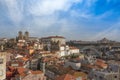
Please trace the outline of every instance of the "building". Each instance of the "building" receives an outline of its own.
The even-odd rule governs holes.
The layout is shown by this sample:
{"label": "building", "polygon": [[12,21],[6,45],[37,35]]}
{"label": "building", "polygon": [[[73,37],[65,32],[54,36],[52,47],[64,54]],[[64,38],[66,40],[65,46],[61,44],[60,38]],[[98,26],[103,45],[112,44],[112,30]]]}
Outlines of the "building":
{"label": "building", "polygon": [[87,77],[88,75],[86,73],[82,72],[77,72],[77,71],[73,73],[73,75],[75,78],[75,80],[88,80]]}
{"label": "building", "polygon": [[67,45],[64,45],[60,46],[59,52],[58,50],[57,53],[59,57],[66,56],[73,54],[79,54],[80,52],[78,48],[74,47],[70,47]]}
{"label": "building", "polygon": [[38,62],[39,64],[38,59],[39,58],[32,58],[30,61],[30,69],[33,70],[37,70],[38,68]]}
{"label": "building", "polygon": [[59,50],[60,45],[65,45],[66,44],[65,39],[64,37],[60,36],[48,36],[50,37],[45,37],[41,38],[41,42],[42,42],[44,47],[45,47],[46,50],[50,51],[55,50],[53,51]]}
{"label": "building", "polygon": [[25,40],[18,40],[17,46],[20,47],[26,46],[25,45]]}
{"label": "building", "polygon": [[39,71],[27,71],[29,72],[25,73],[24,72],[19,74],[19,79],[22,80],[46,80],[46,77],[45,77],[43,72]]}
{"label": "building", "polygon": [[102,70],[104,71],[99,70],[101,71],[93,70],[89,73],[89,76],[90,80],[119,80],[119,76],[117,72],[108,71]]}
{"label": "building", "polygon": [[60,46],[59,52],[58,50],[57,52],[58,56],[60,57],[70,55],[69,46],[65,45],[64,45]]}
{"label": "building", "polygon": [[[48,80],[56,80],[56,77],[58,77],[65,74],[73,73],[73,69],[70,68],[72,67],[69,67],[67,68],[60,65],[48,65],[50,66],[46,66],[45,75],[46,75]],[[58,78],[57,80],[59,80]],[[62,80],[64,80],[63,78]],[[70,80],[69,78],[68,80]],[[60,78],[60,80],[61,80],[61,79]]]}
{"label": "building", "polygon": [[23,35],[22,31],[19,31],[18,34],[18,40],[23,40]]}
{"label": "building", "polygon": [[45,37],[41,38],[41,40],[44,44],[48,44],[52,42],[50,41],[55,42],[59,42],[59,46],[60,45],[66,44],[65,39],[64,37],[60,36],[48,36],[50,37]]}
{"label": "building", "polygon": [[32,42],[39,42],[39,38],[37,37],[29,37],[29,41]]}
{"label": "building", "polygon": [[45,73],[45,62],[40,62],[39,65],[40,70],[44,73]]}
{"label": "building", "polygon": [[65,61],[64,67],[65,66],[66,67],[70,67],[75,70],[80,70],[81,66],[81,64],[79,60],[68,60],[70,61]]}
{"label": "building", "polygon": [[119,76],[119,80],[120,78],[120,61],[109,60],[108,62],[109,66],[108,69],[109,71],[118,72]]}
{"label": "building", "polygon": [[70,49],[70,54],[79,54],[80,52],[80,50],[78,48],[74,47],[70,47],[69,51]]}
{"label": "building", "polygon": [[43,44],[39,42],[35,42],[34,45],[34,49],[37,50],[43,50]]}
{"label": "building", "polygon": [[6,79],[6,52],[0,52],[0,80],[2,80]]}
{"label": "building", "polygon": [[24,39],[27,40],[29,39],[29,32],[27,30],[24,35]]}
{"label": "building", "polygon": [[[46,77],[45,77],[43,72],[38,70],[35,71],[27,69],[28,68],[23,68],[21,67],[17,68],[11,67],[9,72],[8,70],[7,73],[7,80],[46,80]],[[12,70],[11,71],[11,69],[12,69]],[[11,77],[11,75],[12,75],[12,76]],[[8,79],[8,77],[9,77],[9,78]]]}
{"label": "building", "polygon": [[28,40],[29,38],[29,32],[27,31],[23,34],[22,30],[21,32],[20,30],[18,33],[18,40]]}

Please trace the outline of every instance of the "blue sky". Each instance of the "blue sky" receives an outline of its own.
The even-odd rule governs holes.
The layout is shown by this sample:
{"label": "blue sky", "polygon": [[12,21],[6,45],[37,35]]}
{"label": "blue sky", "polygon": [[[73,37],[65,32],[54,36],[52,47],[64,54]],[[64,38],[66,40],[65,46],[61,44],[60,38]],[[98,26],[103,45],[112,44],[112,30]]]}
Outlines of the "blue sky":
{"label": "blue sky", "polygon": [[17,36],[17,32],[21,30],[22,31],[29,31],[31,36],[36,36],[40,37],[52,35],[60,35],[64,36],[68,39],[87,40],[97,40],[107,37],[108,39],[120,41],[119,35],[120,31],[120,0],[0,0],[0,37],[13,37]]}

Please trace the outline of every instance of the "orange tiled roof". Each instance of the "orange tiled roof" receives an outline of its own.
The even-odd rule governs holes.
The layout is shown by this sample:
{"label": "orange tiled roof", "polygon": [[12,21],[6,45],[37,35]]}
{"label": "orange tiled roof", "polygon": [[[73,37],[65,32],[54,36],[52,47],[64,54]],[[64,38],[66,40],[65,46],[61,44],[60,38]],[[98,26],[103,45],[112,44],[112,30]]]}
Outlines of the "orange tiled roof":
{"label": "orange tiled roof", "polygon": [[105,61],[101,59],[97,59],[97,62],[103,62],[104,64]]}
{"label": "orange tiled roof", "polygon": [[87,74],[83,72],[74,72],[74,74],[73,74],[75,78],[82,77],[84,79],[88,78],[87,77]]}
{"label": "orange tiled roof", "polygon": [[20,74],[24,73],[24,71],[28,70],[25,68],[20,67],[18,68],[17,69],[18,73]]}
{"label": "orange tiled roof", "polygon": [[95,64],[100,67],[103,68],[107,68],[108,65],[102,62],[98,62],[98,60]]}
{"label": "orange tiled roof", "polygon": [[45,62],[53,61],[57,60],[55,57],[51,57],[51,58],[46,57],[42,60]]}
{"label": "orange tiled roof", "polygon": [[42,74],[44,72],[40,71],[31,71],[32,74]]}
{"label": "orange tiled roof", "polygon": [[65,74],[63,75],[58,77],[54,80],[75,80],[75,77],[69,74]]}
{"label": "orange tiled roof", "polygon": [[98,66],[94,65],[86,64],[82,64],[83,67],[86,67],[92,69],[100,69]]}
{"label": "orange tiled roof", "polygon": [[18,69],[17,67],[18,74],[21,76],[26,76],[27,75],[27,71],[26,73],[24,72],[28,70],[25,68],[19,67]]}
{"label": "orange tiled roof", "polygon": [[10,66],[7,67],[11,70],[9,71],[14,71],[16,69],[14,67]]}
{"label": "orange tiled roof", "polygon": [[22,57],[23,58],[19,58],[24,61],[28,61],[29,59],[30,58]]}
{"label": "orange tiled roof", "polygon": [[23,76],[25,76],[28,74],[22,73],[18,75],[25,77]]}
{"label": "orange tiled roof", "polygon": [[7,78],[9,76],[12,76],[13,73],[9,71],[7,71],[6,74]]}

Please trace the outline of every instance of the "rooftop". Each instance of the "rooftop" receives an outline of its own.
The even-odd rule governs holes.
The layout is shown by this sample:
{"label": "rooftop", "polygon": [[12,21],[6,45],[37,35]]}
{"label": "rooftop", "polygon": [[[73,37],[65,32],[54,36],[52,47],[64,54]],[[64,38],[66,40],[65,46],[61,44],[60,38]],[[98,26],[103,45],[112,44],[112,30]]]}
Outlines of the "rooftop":
{"label": "rooftop", "polygon": [[75,77],[69,74],[65,74],[63,75],[58,77],[54,80],[75,80]]}

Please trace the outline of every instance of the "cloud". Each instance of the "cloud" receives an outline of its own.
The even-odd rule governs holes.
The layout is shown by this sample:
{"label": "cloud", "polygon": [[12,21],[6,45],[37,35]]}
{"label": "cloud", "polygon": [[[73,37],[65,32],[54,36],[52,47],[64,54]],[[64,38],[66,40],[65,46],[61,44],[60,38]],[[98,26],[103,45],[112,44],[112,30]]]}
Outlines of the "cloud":
{"label": "cloud", "polygon": [[79,3],[83,1],[81,0],[25,0],[27,1],[23,0],[3,0],[5,1],[0,1],[6,4],[8,12],[8,17],[9,15],[10,20],[12,20],[13,24],[15,24],[17,26],[22,26],[19,24],[27,24],[25,25],[26,27],[29,23],[33,25],[37,25],[43,27],[49,26],[53,25],[53,24],[58,22],[59,20],[58,21],[59,15],[57,14],[59,11],[63,11],[66,12],[71,8],[74,3]]}
{"label": "cloud", "polygon": [[100,32],[93,37],[92,40],[96,40],[101,39],[105,37],[112,40],[120,40],[119,38],[120,28],[120,21],[116,23],[110,27],[105,30]]}
{"label": "cloud", "polygon": [[107,11],[101,14],[96,16],[97,17],[94,16],[93,18],[98,20],[102,20],[102,19],[110,17],[112,14],[113,16],[114,11],[112,10],[108,10],[110,11]]}
{"label": "cloud", "polygon": [[[7,27],[12,28],[13,32],[15,32],[21,30],[26,31],[26,30],[30,31],[31,34],[39,36],[40,35],[49,35],[55,33],[53,34],[59,35],[59,34],[64,36],[73,37],[76,39],[80,38],[76,36],[81,36],[80,39],[84,38],[85,39],[89,39],[90,37],[95,35],[95,38],[96,39],[101,37],[105,35],[106,36],[112,35],[113,32],[114,34],[113,36],[117,34],[119,32],[118,27],[115,30],[114,28],[110,29],[101,32],[95,27],[99,27],[99,29],[101,29],[100,26],[104,26],[104,24],[108,24],[107,21],[104,20],[104,18],[107,18],[111,17],[112,14],[114,18],[114,13],[113,11],[115,10],[107,10],[107,8],[106,7],[105,12],[103,7],[101,10],[101,5],[98,4],[100,0],[0,0],[0,3],[4,3],[5,4],[4,6],[7,7],[4,12],[8,13],[7,14],[7,19],[9,19],[9,23],[12,21],[11,25],[7,24],[9,25],[6,26],[5,23],[2,23],[3,25],[1,26]],[[106,4],[102,6],[109,5],[107,6],[108,8],[112,0],[108,0],[106,1],[102,1]],[[100,14],[95,14],[100,11],[103,10]],[[112,24],[111,21],[110,21],[107,19],[109,23],[110,22]],[[100,33],[96,35],[94,34],[100,32]],[[7,23],[8,20],[4,19]],[[1,19],[2,22],[5,22],[2,19]],[[6,29],[8,28],[4,28],[4,30]],[[114,24],[115,22],[115,21],[113,22]],[[72,33],[72,34],[69,33],[73,32]],[[111,34],[109,33],[110,31],[111,33]],[[97,5],[99,6],[94,6]],[[3,6],[3,4],[1,5]],[[99,7],[99,11],[98,9]],[[0,29],[2,29],[1,27]],[[104,29],[106,29],[105,27]],[[0,24],[1,25],[1,22]]]}
{"label": "cloud", "polygon": [[[50,27],[54,26],[58,27],[57,26],[56,24],[60,24],[62,26],[65,24],[58,18],[61,17],[57,13],[61,11],[67,12],[71,8],[74,3],[79,3],[83,1],[81,0],[73,0],[75,1],[71,0],[4,0],[0,1],[1,2],[5,4],[7,8],[6,10],[8,15],[7,15],[14,25],[13,24],[14,28],[15,31],[15,29],[20,30],[29,30],[34,33],[36,32],[32,30],[38,30],[36,31],[40,30],[41,31]],[[66,26],[68,24],[67,22]],[[22,29],[23,28],[25,29]]]}
{"label": "cloud", "polygon": [[23,17],[23,14],[20,8],[19,6],[18,8],[19,2],[18,4],[17,0],[4,0],[5,5],[6,4],[8,12],[8,15],[13,22],[13,23],[18,24],[20,23]]}
{"label": "cloud", "polygon": [[99,0],[87,0],[85,4],[85,7],[90,7],[98,1]]}
{"label": "cloud", "polygon": [[[115,0],[105,0],[107,1],[100,0],[102,1],[96,0],[86,0],[88,1],[83,1],[83,4],[79,4],[83,6],[76,9],[71,10],[70,13],[72,17],[78,17],[82,19],[97,20],[104,20],[105,18],[109,18],[110,16],[110,19],[113,15],[114,17],[116,13],[117,14],[120,12],[116,10],[119,6],[118,5],[119,1]],[[103,6],[100,5],[103,3]],[[116,7],[114,6],[112,5],[116,5]]]}
{"label": "cloud", "polygon": [[36,0],[38,1],[34,0],[31,0],[28,5],[29,9],[28,10],[32,15],[36,16],[40,16],[51,15],[57,12],[58,11],[65,11],[69,10],[71,6],[75,3],[78,3],[83,1],[81,0]]}
{"label": "cloud", "polygon": [[79,11],[75,10],[71,10],[70,13],[72,17],[76,17],[88,19],[89,17],[90,19],[92,15],[91,14],[87,14],[87,12],[78,10]]}
{"label": "cloud", "polygon": [[[64,29],[64,32],[68,30],[69,28],[70,30],[70,25],[68,29],[68,27],[70,20],[66,18],[68,18],[68,17],[60,19],[59,20],[60,15],[56,13],[66,12],[69,11],[73,4],[76,3],[80,3],[83,1],[81,0],[73,0],[75,1],[71,0],[36,0],[38,1],[34,0],[29,1],[27,2],[27,6],[25,10],[29,13],[26,14],[32,17],[32,19],[29,19],[27,23],[25,23],[27,27],[28,23],[31,28],[30,30],[29,28],[29,30],[34,33],[38,31],[38,30],[42,32],[44,32],[45,29],[52,28],[54,27],[55,29],[52,29],[55,31],[53,32],[60,31],[56,33],[58,33],[58,34],[62,32]],[[58,29],[59,27],[59,30],[54,30],[57,28]],[[46,32],[50,33],[49,30]],[[34,32],[32,31],[33,29],[34,31]]]}
{"label": "cloud", "polygon": [[91,12],[91,10],[93,7],[93,5],[99,0],[89,0],[85,1],[83,0],[82,4],[78,4],[83,6],[78,8],[79,9],[74,9],[70,11],[71,16],[76,17],[87,19],[89,19],[93,17],[93,12]]}

